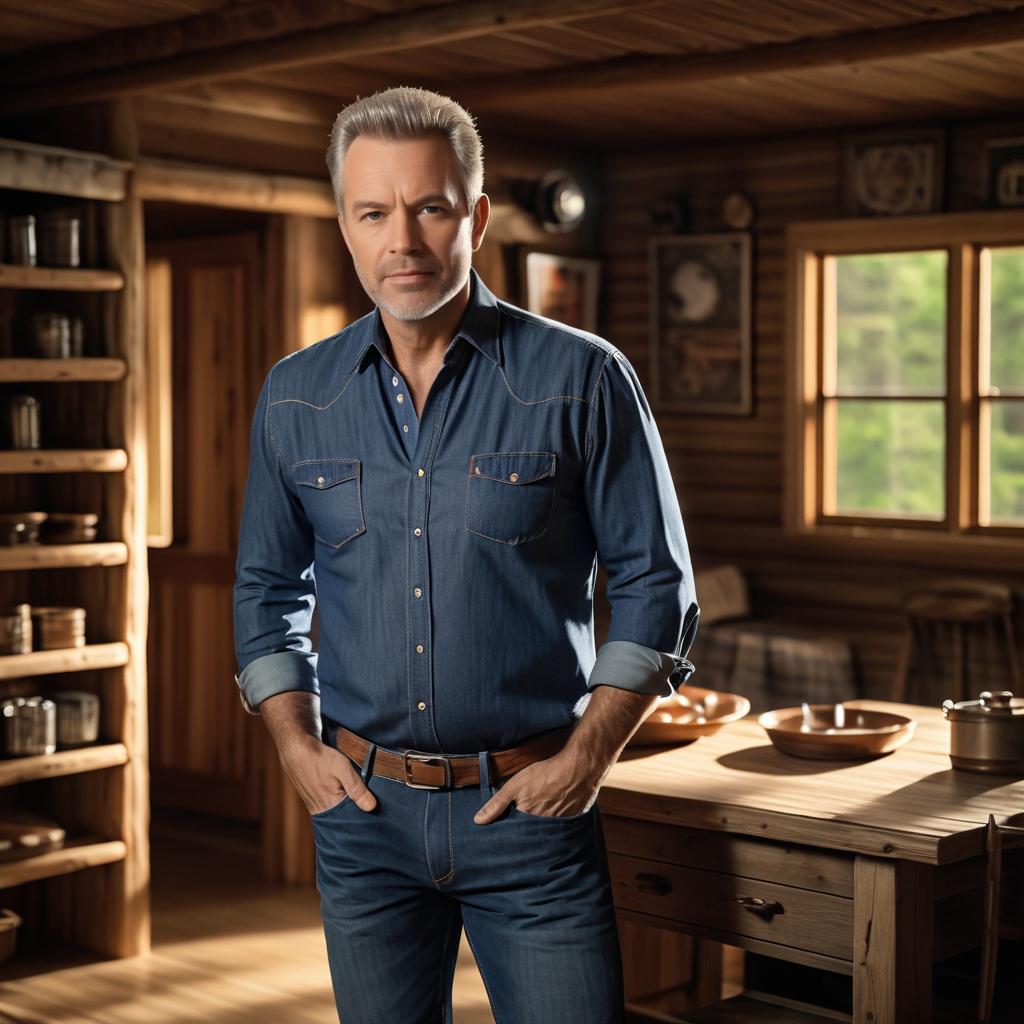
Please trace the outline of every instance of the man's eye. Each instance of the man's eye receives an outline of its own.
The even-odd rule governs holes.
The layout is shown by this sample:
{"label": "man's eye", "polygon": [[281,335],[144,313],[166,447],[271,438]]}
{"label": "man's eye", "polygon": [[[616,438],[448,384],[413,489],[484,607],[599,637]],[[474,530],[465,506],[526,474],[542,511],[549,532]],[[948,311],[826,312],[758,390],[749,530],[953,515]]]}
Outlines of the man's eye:
{"label": "man's eye", "polygon": [[444,208],[440,206],[436,205],[428,205],[423,207],[423,210],[427,212],[435,211],[439,213],[444,212]]}
{"label": "man's eye", "polygon": [[378,218],[382,216],[381,211],[369,211],[364,215],[363,219],[370,219],[375,221]]}

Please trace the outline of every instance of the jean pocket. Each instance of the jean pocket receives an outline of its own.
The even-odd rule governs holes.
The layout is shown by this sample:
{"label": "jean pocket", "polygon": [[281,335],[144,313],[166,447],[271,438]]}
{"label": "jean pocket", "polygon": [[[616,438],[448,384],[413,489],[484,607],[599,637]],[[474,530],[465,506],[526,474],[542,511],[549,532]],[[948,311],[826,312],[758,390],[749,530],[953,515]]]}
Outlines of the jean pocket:
{"label": "jean pocket", "polygon": [[502,452],[471,455],[466,489],[465,524],[466,531],[496,542],[515,545],[540,537],[548,527],[553,509],[556,490],[556,455],[548,452]]}
{"label": "jean pocket", "polygon": [[580,821],[592,815],[594,810],[597,805],[595,801],[591,806],[581,813],[566,816],[562,815],[538,815],[525,811],[519,809],[514,803],[509,805],[508,810],[510,814],[521,818],[543,822],[567,822]]}
{"label": "jean pocket", "polygon": [[302,460],[292,466],[293,477],[298,487],[298,492],[317,539],[329,546],[338,548],[365,531],[361,484],[361,462],[357,459]]}
{"label": "jean pocket", "polygon": [[341,807],[352,802],[351,798],[348,794],[344,794],[341,799],[337,803],[333,804],[326,808],[315,812],[311,812],[309,816],[313,820],[318,820],[330,814]]}

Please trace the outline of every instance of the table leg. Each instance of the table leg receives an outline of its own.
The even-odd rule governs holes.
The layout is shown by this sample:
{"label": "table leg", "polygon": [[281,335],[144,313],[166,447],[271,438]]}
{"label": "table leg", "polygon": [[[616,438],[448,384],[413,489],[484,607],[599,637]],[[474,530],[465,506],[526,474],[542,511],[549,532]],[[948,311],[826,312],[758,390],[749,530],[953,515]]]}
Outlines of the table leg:
{"label": "table leg", "polygon": [[857,1024],[929,1024],[932,1019],[932,971],[934,932],[932,868],[927,865],[858,855],[855,863],[854,882],[853,1021]]}

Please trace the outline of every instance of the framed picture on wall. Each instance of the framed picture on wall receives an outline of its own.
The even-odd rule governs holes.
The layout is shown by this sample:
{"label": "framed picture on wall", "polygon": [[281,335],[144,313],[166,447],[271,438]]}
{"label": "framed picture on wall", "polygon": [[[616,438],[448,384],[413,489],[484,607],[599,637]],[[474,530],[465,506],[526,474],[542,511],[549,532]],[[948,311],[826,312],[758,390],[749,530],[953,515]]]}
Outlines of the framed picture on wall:
{"label": "framed picture on wall", "polygon": [[937,212],[942,210],[945,137],[942,127],[898,133],[888,132],[849,136],[846,141],[845,192],[846,213],[851,216],[894,215]]}
{"label": "framed picture on wall", "polygon": [[527,250],[524,255],[521,277],[524,283],[523,305],[530,311],[577,328],[593,333],[597,332],[598,308],[601,262],[594,259],[565,256]]}
{"label": "framed picture on wall", "polygon": [[718,234],[657,237],[650,239],[650,358],[652,405],[681,412],[748,414],[752,411],[751,351],[751,235],[743,231]]}
{"label": "framed picture on wall", "polygon": [[991,207],[1024,207],[1024,136],[1014,138],[992,139],[986,142],[984,150],[985,156],[982,179],[985,183],[987,204]]}

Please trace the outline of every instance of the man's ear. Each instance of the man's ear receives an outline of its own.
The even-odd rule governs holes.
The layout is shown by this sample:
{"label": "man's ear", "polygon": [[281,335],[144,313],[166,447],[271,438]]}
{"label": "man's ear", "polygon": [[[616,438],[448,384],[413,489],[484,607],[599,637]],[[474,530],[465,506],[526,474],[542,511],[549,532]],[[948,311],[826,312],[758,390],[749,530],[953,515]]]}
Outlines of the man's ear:
{"label": "man's ear", "polygon": [[474,208],[473,215],[472,242],[472,251],[477,251],[482,243],[490,215],[490,206],[489,197],[482,192]]}

